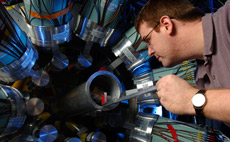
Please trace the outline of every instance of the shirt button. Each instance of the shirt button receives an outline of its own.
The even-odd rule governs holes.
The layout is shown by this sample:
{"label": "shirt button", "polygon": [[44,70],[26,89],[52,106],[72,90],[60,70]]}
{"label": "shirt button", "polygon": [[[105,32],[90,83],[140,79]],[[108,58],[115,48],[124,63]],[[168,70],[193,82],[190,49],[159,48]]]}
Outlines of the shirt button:
{"label": "shirt button", "polygon": [[214,81],[216,79],[215,75],[213,75],[212,78]]}

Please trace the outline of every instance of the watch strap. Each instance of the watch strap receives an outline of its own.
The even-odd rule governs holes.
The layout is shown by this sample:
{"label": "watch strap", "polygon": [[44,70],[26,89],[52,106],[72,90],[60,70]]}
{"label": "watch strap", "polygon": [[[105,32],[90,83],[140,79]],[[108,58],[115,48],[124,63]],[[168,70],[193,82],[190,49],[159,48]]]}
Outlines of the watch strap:
{"label": "watch strap", "polygon": [[[203,116],[201,117],[205,116],[203,114],[203,108],[204,106],[200,108],[194,107],[195,111],[197,116]],[[205,97],[205,94],[206,90],[202,89],[201,89],[195,94],[198,94],[199,93],[204,95]]]}
{"label": "watch strap", "polygon": [[206,91],[205,89],[201,89],[195,94],[199,93],[203,94],[204,96]]}

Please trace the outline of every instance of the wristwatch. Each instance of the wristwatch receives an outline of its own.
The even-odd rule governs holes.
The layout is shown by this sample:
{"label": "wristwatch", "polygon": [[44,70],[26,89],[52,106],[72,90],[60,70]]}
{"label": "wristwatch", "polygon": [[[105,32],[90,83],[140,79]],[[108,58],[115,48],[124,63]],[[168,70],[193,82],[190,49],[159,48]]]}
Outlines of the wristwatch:
{"label": "wristwatch", "polygon": [[197,116],[203,116],[203,109],[206,103],[206,101],[205,92],[207,91],[202,89],[200,90],[194,95],[192,99],[192,103],[193,105]]}

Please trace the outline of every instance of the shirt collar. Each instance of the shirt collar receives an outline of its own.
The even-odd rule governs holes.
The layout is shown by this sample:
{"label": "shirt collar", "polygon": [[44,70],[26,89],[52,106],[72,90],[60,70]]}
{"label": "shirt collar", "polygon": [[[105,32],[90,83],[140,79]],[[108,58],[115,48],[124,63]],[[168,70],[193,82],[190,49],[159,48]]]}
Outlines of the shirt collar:
{"label": "shirt collar", "polygon": [[210,13],[202,17],[202,26],[203,30],[204,42],[204,56],[211,55],[213,52],[214,51],[213,46],[213,34],[214,30],[213,25],[212,14]]}

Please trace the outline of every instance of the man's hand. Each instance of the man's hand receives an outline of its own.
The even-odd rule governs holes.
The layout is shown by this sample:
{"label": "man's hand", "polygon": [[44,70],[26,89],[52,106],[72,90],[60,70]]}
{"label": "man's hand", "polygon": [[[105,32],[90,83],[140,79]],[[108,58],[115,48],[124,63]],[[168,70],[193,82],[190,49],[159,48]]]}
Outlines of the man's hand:
{"label": "man's hand", "polygon": [[191,85],[186,81],[182,79],[175,75],[167,75],[160,79],[156,84],[158,92],[157,93],[158,96],[162,105],[169,111],[176,114],[183,115],[187,115],[187,114],[191,115],[195,115],[195,111],[193,107],[192,102],[191,100],[193,96],[197,93],[199,89],[196,88]]}

